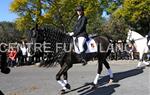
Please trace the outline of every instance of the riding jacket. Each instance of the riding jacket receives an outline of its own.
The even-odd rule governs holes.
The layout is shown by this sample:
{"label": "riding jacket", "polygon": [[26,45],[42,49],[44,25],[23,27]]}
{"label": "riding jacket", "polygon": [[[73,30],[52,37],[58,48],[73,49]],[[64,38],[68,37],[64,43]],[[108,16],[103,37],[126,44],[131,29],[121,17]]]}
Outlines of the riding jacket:
{"label": "riding jacket", "polygon": [[74,34],[74,37],[87,37],[88,36],[86,31],[87,19],[85,16],[81,16],[77,21],[75,25],[73,30]]}

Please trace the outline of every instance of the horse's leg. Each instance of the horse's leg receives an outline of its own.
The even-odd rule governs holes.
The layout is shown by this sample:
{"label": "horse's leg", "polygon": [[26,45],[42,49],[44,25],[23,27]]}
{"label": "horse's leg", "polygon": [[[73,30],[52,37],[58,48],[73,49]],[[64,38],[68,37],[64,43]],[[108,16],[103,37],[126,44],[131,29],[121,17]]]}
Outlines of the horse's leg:
{"label": "horse's leg", "polygon": [[149,66],[150,64],[150,63],[149,63],[145,61],[144,60],[144,53],[143,52],[139,52],[139,62],[137,66],[138,69],[141,65],[143,63],[147,66]]}
{"label": "horse's leg", "polygon": [[141,63],[144,63],[147,67],[148,65],[149,67],[150,63],[146,62],[144,59],[144,58],[146,55],[147,54],[143,54],[143,62]]}
{"label": "horse's leg", "polygon": [[[69,68],[71,68],[73,66],[68,63],[67,62],[71,62],[70,59],[70,57],[63,56],[60,62],[60,64],[61,68],[62,68],[64,64],[68,66],[68,69],[67,68],[65,72],[65,69],[63,75],[64,80],[62,80],[65,84],[67,89],[71,89],[71,87],[68,82],[68,73],[67,72]],[[65,64],[65,60],[68,60],[66,63]]]}
{"label": "horse's leg", "polygon": [[63,73],[64,83],[67,84],[68,82],[68,73],[66,72]]}
{"label": "horse's leg", "polygon": [[107,68],[109,76],[110,76],[109,84],[111,84],[113,81],[113,74],[108,62],[107,61],[105,58],[103,65],[104,64],[105,67]]}
{"label": "horse's leg", "polygon": [[65,84],[63,80],[61,80],[61,76],[62,76],[66,67],[66,65],[63,65],[60,70],[56,75],[56,79],[59,84],[64,88],[62,89],[68,89],[66,88],[65,88]]}
{"label": "horse's leg", "polygon": [[66,89],[70,89],[68,87],[68,84],[70,86],[67,82],[67,86],[66,83],[65,84],[64,80],[61,80],[61,76],[66,72],[69,70],[70,66],[68,66],[65,62],[64,64],[58,73],[57,72],[56,78],[57,82],[64,88],[61,90],[63,94],[64,93]]}
{"label": "horse's leg", "polygon": [[149,67],[150,63],[146,62],[144,59],[143,62],[147,67],[148,65]]}
{"label": "horse's leg", "polygon": [[97,86],[98,80],[102,70],[102,62],[100,58],[98,58],[98,64],[97,73],[93,83],[94,87],[92,88],[95,88]]}
{"label": "horse's leg", "polygon": [[144,60],[144,53],[143,52],[139,52],[139,59],[140,61],[137,66],[139,68],[143,62],[147,67],[148,65],[149,67],[150,63],[149,63]]}
{"label": "horse's leg", "polygon": [[143,60],[143,53],[141,52],[139,52],[139,61],[137,67],[138,69],[141,65]]}
{"label": "horse's leg", "polygon": [[[65,87],[68,89],[71,89],[71,87],[68,82],[68,75],[67,71],[63,73],[63,76],[64,80],[61,80],[65,83]],[[61,63],[61,68],[63,66]]]}
{"label": "horse's leg", "polygon": [[64,80],[63,80],[65,84],[65,86],[67,89],[71,89],[71,87],[69,83],[68,82],[68,75],[67,71],[63,73],[63,76]]}

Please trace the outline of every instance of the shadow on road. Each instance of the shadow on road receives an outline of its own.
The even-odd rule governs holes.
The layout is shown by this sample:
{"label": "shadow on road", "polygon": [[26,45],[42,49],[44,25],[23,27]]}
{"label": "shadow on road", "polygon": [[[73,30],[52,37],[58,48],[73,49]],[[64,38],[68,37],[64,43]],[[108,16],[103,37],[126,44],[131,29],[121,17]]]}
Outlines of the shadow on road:
{"label": "shadow on road", "polygon": [[115,92],[115,88],[119,87],[121,85],[117,84],[114,84],[110,85],[101,87],[100,85],[97,89],[89,89],[85,91],[78,95],[110,95]]}
{"label": "shadow on road", "polygon": [[122,72],[114,73],[114,82],[118,82],[123,79],[134,76],[138,75],[144,72],[143,69],[145,69],[145,67],[140,67],[142,68],[137,68],[130,70]]}
{"label": "shadow on road", "polygon": [[87,84],[80,87],[73,89],[65,93],[73,92],[71,91],[76,91],[76,89],[79,94],[80,95],[101,95],[99,94],[104,95],[110,95],[115,92],[115,88],[119,87],[121,85],[119,84],[114,84],[116,83],[123,79],[134,76],[138,75],[142,73],[143,73],[143,69],[146,67],[141,67],[143,68],[135,69],[134,69],[126,71],[115,73],[114,74],[114,79],[113,84],[107,86],[106,84],[107,84],[109,80],[109,76],[105,76],[100,79],[99,78],[98,84],[98,88],[93,90],[94,89],[90,89],[92,88],[92,83],[85,83]]}

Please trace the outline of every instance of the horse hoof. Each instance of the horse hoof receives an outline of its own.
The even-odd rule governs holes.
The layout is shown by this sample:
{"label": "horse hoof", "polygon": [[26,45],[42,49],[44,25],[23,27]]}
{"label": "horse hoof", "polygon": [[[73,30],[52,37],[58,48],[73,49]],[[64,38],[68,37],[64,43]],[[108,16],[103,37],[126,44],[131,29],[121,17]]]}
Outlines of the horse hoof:
{"label": "horse hoof", "polygon": [[65,90],[63,88],[60,92],[60,95],[64,95],[65,94]]}
{"label": "horse hoof", "polygon": [[149,65],[147,65],[145,66],[150,67],[150,63]]}
{"label": "horse hoof", "polygon": [[111,78],[108,83],[108,85],[111,85],[113,81]]}
{"label": "horse hoof", "polygon": [[92,85],[92,89],[94,89],[98,88],[98,85],[93,83]]}
{"label": "horse hoof", "polygon": [[91,85],[95,84],[91,82],[88,82],[83,85],[86,86],[93,84]]}
{"label": "horse hoof", "polygon": [[70,90],[71,88],[70,84],[66,84],[65,87]]}
{"label": "horse hoof", "polygon": [[138,66],[137,68],[136,66],[136,69],[140,69],[142,68]]}

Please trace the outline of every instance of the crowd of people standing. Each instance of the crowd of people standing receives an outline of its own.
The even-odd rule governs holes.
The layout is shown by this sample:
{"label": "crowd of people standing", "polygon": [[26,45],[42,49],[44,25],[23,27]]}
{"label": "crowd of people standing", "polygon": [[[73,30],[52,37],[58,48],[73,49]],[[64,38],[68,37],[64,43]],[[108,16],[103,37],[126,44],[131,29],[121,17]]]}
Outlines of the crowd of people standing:
{"label": "crowd of people standing", "polygon": [[35,63],[40,62],[41,56],[42,55],[38,55],[40,54],[33,51],[31,51],[31,46],[29,46],[23,41],[20,43],[16,43],[11,46],[10,45],[7,49],[6,55],[7,53],[7,58],[8,66],[11,67],[18,66],[29,65],[33,65]]}

